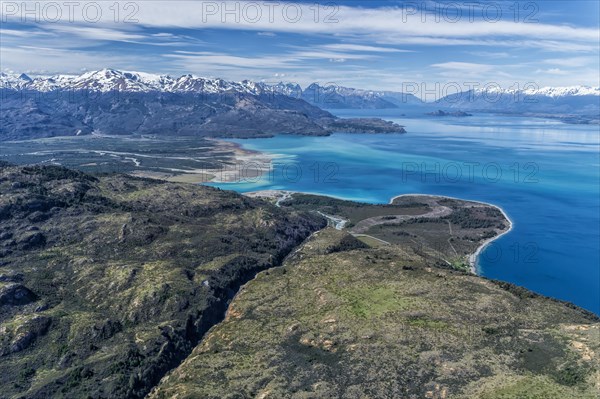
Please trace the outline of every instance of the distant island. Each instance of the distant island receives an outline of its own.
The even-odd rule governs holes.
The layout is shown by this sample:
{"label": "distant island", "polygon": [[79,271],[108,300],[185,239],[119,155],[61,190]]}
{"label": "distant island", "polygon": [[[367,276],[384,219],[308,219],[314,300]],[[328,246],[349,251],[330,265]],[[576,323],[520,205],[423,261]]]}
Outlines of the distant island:
{"label": "distant island", "polygon": [[426,115],[440,117],[465,117],[472,116],[472,114],[461,111],[457,111],[447,112],[442,110],[438,110],[436,111],[427,113]]}

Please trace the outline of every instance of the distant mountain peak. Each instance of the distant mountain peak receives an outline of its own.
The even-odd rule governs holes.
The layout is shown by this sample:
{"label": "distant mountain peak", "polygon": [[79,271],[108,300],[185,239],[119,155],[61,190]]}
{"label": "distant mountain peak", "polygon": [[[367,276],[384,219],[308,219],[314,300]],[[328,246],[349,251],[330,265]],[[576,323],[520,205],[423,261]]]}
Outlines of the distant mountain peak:
{"label": "distant mountain peak", "polygon": [[21,80],[28,81],[32,81],[32,77],[31,79],[27,74],[23,73],[21,73],[18,78]]}

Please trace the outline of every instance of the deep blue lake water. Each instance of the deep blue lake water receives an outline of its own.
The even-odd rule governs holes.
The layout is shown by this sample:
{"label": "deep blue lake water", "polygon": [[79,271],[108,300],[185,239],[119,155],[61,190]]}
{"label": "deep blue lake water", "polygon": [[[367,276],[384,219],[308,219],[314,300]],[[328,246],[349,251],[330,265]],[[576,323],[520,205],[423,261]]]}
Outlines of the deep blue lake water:
{"label": "deep blue lake water", "polygon": [[386,203],[395,195],[407,193],[437,194],[488,202],[502,207],[514,223],[513,230],[487,247],[479,257],[478,271],[481,275],[518,284],[545,295],[570,301],[600,315],[600,150],[598,126],[569,125],[550,120],[488,115],[478,115],[467,118],[428,118],[403,116],[396,110],[386,111],[344,111],[343,116],[379,116],[405,125],[409,133],[404,135],[335,134],[329,137],[280,136],[268,139],[234,140],[249,149],[275,154],[274,168],[259,179],[216,185],[241,192],[267,189],[280,189],[309,192],[374,203]]}

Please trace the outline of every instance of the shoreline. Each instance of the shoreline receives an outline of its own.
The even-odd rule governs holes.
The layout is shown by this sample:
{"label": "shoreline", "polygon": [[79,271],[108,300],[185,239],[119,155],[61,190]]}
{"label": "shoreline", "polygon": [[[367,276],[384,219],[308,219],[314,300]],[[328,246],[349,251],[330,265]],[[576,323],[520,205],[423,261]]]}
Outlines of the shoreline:
{"label": "shoreline", "polygon": [[[221,139],[207,138],[207,140],[215,144],[215,148],[219,151],[231,151],[233,155],[231,164],[223,164],[222,169],[208,169],[207,171],[215,176],[206,182],[214,183],[239,183],[242,179],[241,173],[244,174],[243,179],[254,179],[259,178],[269,171],[275,157],[271,154],[244,148],[241,144]],[[242,169],[238,168],[242,165]],[[268,170],[264,170],[266,166]],[[220,178],[217,177],[220,173]]]}
{"label": "shoreline", "polygon": [[275,157],[271,154],[252,150],[246,149],[240,144],[220,139],[206,138],[212,145],[211,152],[211,157],[220,156],[216,154],[229,152],[232,155],[227,155],[225,161],[221,162],[221,168],[185,169],[176,169],[170,168],[170,171],[162,171],[144,170],[134,171],[128,174],[139,177],[151,178],[181,183],[201,184],[208,183],[228,183],[251,182],[251,180],[258,179],[271,170],[273,161]]}
{"label": "shoreline", "polygon": [[422,194],[403,194],[395,196],[391,198],[389,204],[392,204],[395,199],[405,196],[423,196],[445,198],[455,200],[471,202],[494,207],[500,211],[509,224],[509,228],[496,236],[488,239],[478,246],[475,252],[468,256],[468,260],[471,273],[479,276],[477,265],[478,257],[485,248],[494,241],[508,233],[514,228],[514,224],[503,208],[497,205],[486,202],[442,195]]}
{"label": "shoreline", "polygon": [[[468,261],[470,268],[470,272],[475,275],[479,276],[477,265],[478,258],[481,253],[489,244],[510,232],[514,228],[514,224],[507,214],[504,209],[497,205],[486,202],[460,198],[442,195],[428,194],[407,193],[394,196],[389,200],[388,205],[392,205],[395,199],[407,196],[416,196],[442,198],[468,202],[489,206],[498,209],[509,224],[509,228],[495,236],[484,241],[477,247],[476,251],[468,255]],[[324,194],[285,190],[281,190],[265,189],[267,190],[250,191],[241,194],[256,198],[264,198],[275,199],[278,205],[277,197],[282,196],[289,196],[296,193],[323,196],[347,201],[362,202],[354,200]]]}

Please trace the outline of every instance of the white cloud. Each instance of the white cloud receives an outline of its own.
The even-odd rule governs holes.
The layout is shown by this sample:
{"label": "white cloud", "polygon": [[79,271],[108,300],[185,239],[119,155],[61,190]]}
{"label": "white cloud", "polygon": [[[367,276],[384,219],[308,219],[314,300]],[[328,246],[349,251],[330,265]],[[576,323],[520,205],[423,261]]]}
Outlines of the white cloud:
{"label": "white cloud", "polygon": [[476,74],[483,73],[491,71],[494,67],[491,65],[474,63],[462,62],[446,62],[442,63],[432,64],[431,66],[435,68],[439,68],[445,70],[453,72],[462,73],[467,73]]}
{"label": "white cloud", "polygon": [[[543,50],[551,52],[593,52],[598,50],[598,45],[593,43],[584,43],[569,41],[543,40],[527,40],[508,38],[501,39],[477,38],[458,38],[430,37],[399,35],[389,35],[382,37],[379,35],[370,35],[369,37],[375,42],[379,44],[411,45],[428,46],[455,46],[459,47],[474,46],[487,47],[493,49],[503,48],[528,50],[529,49]],[[362,39],[365,40],[367,37],[363,35]]]}
{"label": "white cloud", "polygon": [[0,37],[3,36],[12,36],[20,38],[27,38],[32,37],[47,36],[51,35],[51,34],[47,32],[28,30],[16,30],[12,29],[0,28]]}
{"label": "white cloud", "polygon": [[369,52],[393,53],[396,52],[414,52],[411,50],[406,50],[387,47],[382,47],[366,45],[355,44],[343,43],[336,43],[332,44],[321,45],[318,47],[325,49],[341,51]]}
{"label": "white cloud", "polygon": [[374,58],[372,55],[330,51],[319,50],[318,46],[315,50],[297,51],[288,54],[290,57],[298,59],[325,59],[340,58],[357,60]]}
{"label": "white cloud", "polygon": [[199,69],[206,71],[223,70],[237,70],[237,68],[250,68],[263,70],[292,69],[308,69],[312,67],[308,63],[312,61],[325,61],[337,63],[344,63],[350,60],[363,60],[372,58],[372,56],[367,54],[356,54],[340,52],[319,50],[302,50],[296,49],[285,54],[266,55],[258,56],[241,56],[220,52],[215,52],[201,51],[197,52],[187,51],[176,51],[172,53],[163,55],[166,59],[177,60],[177,66],[185,68],[191,71],[195,71]]}
{"label": "white cloud", "polygon": [[515,57],[515,56],[508,53],[509,52],[488,51],[471,51],[467,53],[477,57],[490,58],[499,59]]}
{"label": "white cloud", "polygon": [[[208,2],[177,1],[166,3],[150,1],[141,1],[138,18],[141,24],[149,26],[175,26],[189,28],[222,28],[281,32],[347,35],[365,34],[386,35],[421,38],[460,39],[507,37],[520,38],[524,40],[547,40],[584,42],[589,46],[597,44],[599,30],[561,25],[515,22],[510,18],[493,23],[479,19],[471,22],[466,17],[455,23],[443,19],[438,22],[433,18],[427,18],[424,23],[418,16],[406,16],[406,11],[397,7],[386,7],[374,9],[367,9],[356,7],[341,6],[333,18],[328,19],[325,10],[316,16],[313,4],[280,5],[270,8],[262,3],[261,17],[257,19],[249,17],[239,2],[219,2],[216,9],[208,9]],[[239,10],[230,14],[225,10],[235,10]],[[300,16],[296,22],[296,15]]]}
{"label": "white cloud", "polygon": [[[77,51],[70,49],[49,48],[32,46],[23,46],[15,47],[2,45],[0,48],[0,57],[3,67],[15,71],[33,74],[38,74],[47,75],[61,73],[78,73],[84,70],[91,70],[98,69],[98,65],[109,66],[126,70],[136,69],[137,64],[133,65],[131,57],[119,56],[103,53],[94,53]],[[147,62],[150,66],[150,61],[143,58],[137,58],[134,62],[139,63]],[[68,60],[68,66],[65,65],[65,60]]]}
{"label": "white cloud", "polygon": [[[261,2],[260,18],[252,22],[243,2],[221,2],[183,1],[163,2],[142,0],[135,3],[140,7],[134,16],[138,23],[114,22],[113,2],[98,2],[103,8],[103,19],[97,23],[85,23],[80,11],[75,13],[75,23],[41,23],[28,25],[26,30],[2,28],[2,65],[15,70],[29,71],[34,70],[76,71],[82,68],[94,69],[109,66],[131,69],[149,69],[148,65],[160,65],[158,72],[190,72],[227,78],[272,79],[274,71],[306,83],[314,80],[331,81],[344,85],[372,88],[386,88],[389,84],[415,80],[443,81],[469,78],[528,81],[534,78],[552,84],[551,79],[572,79],[572,85],[587,79],[593,82],[598,80],[598,44],[599,30],[559,24],[516,23],[510,18],[494,23],[478,20],[471,22],[465,18],[456,23],[428,18],[423,23],[420,16],[406,17],[400,7],[384,7],[375,9],[341,6],[332,17],[332,9],[321,9],[318,15],[313,14],[315,4],[281,3],[270,12],[268,6]],[[278,36],[278,40],[264,40],[272,48],[248,49],[241,52],[224,50],[187,52],[157,47],[187,44],[207,44],[198,39],[168,32],[177,27],[201,30],[206,29],[249,30],[258,36],[271,37]],[[410,71],[399,60],[407,50],[398,47],[417,46],[420,53],[426,53],[431,47],[452,46],[458,51],[473,45],[472,52],[435,54],[436,64],[419,66],[418,62],[430,64],[430,58],[407,56],[411,63]],[[100,45],[108,42],[119,42],[157,46],[152,57],[145,59],[117,53],[109,54]],[[280,33],[310,35],[321,42],[337,42],[309,47],[285,46],[280,44],[296,43]],[[533,60],[514,50],[553,52]],[[297,22],[290,22],[297,5],[302,8]],[[223,13],[225,7],[238,7],[237,15]],[[503,59],[514,61],[514,65],[490,65]],[[19,22],[18,16],[8,17],[9,21]],[[368,66],[366,61],[378,61],[377,65]],[[218,6],[216,11],[206,7],[211,4]],[[338,21],[326,23],[328,16]],[[274,50],[282,49],[282,53],[274,54]],[[283,14],[284,7],[289,7],[287,14]],[[567,53],[561,58],[559,52]]]}
{"label": "white cloud", "polygon": [[600,63],[600,59],[596,56],[597,57],[576,57],[556,58],[546,59],[541,61],[542,63],[556,66],[567,67],[575,67],[592,66],[596,66]]}
{"label": "white cloud", "polygon": [[[126,16],[120,15],[118,24],[114,24],[114,13],[111,2],[100,2],[103,12],[98,25],[112,25],[112,29],[126,31],[135,26],[159,27],[164,28],[176,27],[200,29],[215,28],[245,30],[254,30],[260,32],[282,32],[347,36],[360,35],[370,35],[437,40],[462,39],[458,44],[467,44],[472,41],[502,38],[510,38],[522,40],[547,41],[579,43],[590,51],[598,46],[598,29],[585,28],[554,24],[516,22],[509,17],[494,23],[483,20],[481,16],[472,21],[466,16],[455,22],[442,18],[438,20],[430,16],[423,21],[423,16],[407,14],[407,10],[400,7],[363,8],[359,7],[341,6],[336,9],[319,7],[317,13],[315,4],[224,1],[220,2],[194,1],[173,1],[165,2],[140,0],[135,3],[138,8],[133,17],[138,23],[127,23],[120,21]],[[77,22],[85,22],[84,13],[80,10],[73,14]],[[10,20],[19,20],[20,14],[4,16]],[[111,33],[99,31],[95,33],[110,37]]]}
{"label": "white cloud", "polygon": [[[262,6],[261,17],[257,19],[249,17],[240,7],[237,12],[228,13],[226,9],[235,9],[238,2],[224,2],[217,4],[217,10],[207,10],[211,5],[206,2],[176,1],[165,3],[150,1],[141,1],[139,13],[137,17],[141,24],[153,26],[206,27],[223,27],[245,29],[258,29],[267,26],[277,30],[290,31],[342,32],[348,30],[378,31],[415,32],[417,26],[435,28],[431,33],[447,32],[460,36],[510,34],[529,34],[560,37],[593,38],[593,30],[578,29],[565,26],[557,27],[541,24],[529,24],[501,21],[494,23],[465,21],[457,23],[446,21],[437,22],[433,19],[429,19],[424,23],[418,18],[406,17],[401,8],[389,7],[375,9],[341,6],[334,19],[327,20],[326,16],[315,17],[314,4],[293,5],[294,12],[299,6],[299,19],[284,6],[272,7],[271,13],[267,6]],[[465,30],[468,25],[472,27]]]}
{"label": "white cloud", "polygon": [[549,68],[551,69],[544,70],[540,69],[536,70],[536,74],[545,73],[543,74],[560,75],[566,75],[569,73],[566,71],[562,70],[558,68]]}
{"label": "white cloud", "polygon": [[[145,39],[145,35],[115,29],[87,26],[57,25],[48,24],[47,29],[60,34],[65,34],[74,35],[86,39],[90,39],[94,41],[137,41]],[[64,35],[61,39],[65,40]]]}
{"label": "white cloud", "polygon": [[236,68],[281,69],[282,68],[292,68],[297,66],[290,64],[296,60],[290,59],[284,59],[280,56],[246,57],[231,55],[222,53],[204,52],[191,52],[182,51],[164,55],[165,58],[177,60],[178,65],[182,70],[193,71],[214,71],[215,69],[224,70],[223,67]]}

